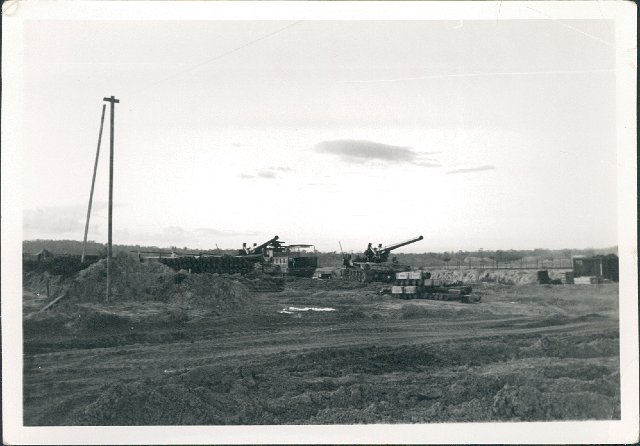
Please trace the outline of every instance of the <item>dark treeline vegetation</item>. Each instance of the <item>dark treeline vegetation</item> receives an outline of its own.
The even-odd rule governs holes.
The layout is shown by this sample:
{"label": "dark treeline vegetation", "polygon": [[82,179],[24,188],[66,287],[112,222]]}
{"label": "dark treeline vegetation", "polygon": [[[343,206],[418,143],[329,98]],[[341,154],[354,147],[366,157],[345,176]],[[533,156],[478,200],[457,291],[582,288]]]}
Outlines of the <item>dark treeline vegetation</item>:
{"label": "dark treeline vegetation", "polygon": [[[82,251],[82,242],[74,240],[44,240],[38,239],[34,240],[23,241],[23,254],[31,255],[39,253],[43,248],[56,255],[81,255]],[[187,252],[191,253],[203,252],[236,255],[238,250],[232,249],[207,249],[201,248],[144,246],[113,244],[113,253],[124,252],[150,251],[175,252],[178,254]],[[106,243],[100,243],[93,241],[87,241],[86,254],[97,255],[106,255],[107,249]]]}
{"label": "dark treeline vegetation", "polygon": [[[402,253],[396,254],[397,260],[401,263],[416,267],[519,267],[570,266],[570,259],[576,255],[585,256],[617,254],[617,247],[611,247],[600,249],[587,248],[583,249],[565,249],[553,250],[549,249],[515,250],[495,250],[457,251],[414,253]],[[23,253],[33,255],[45,249],[56,255],[80,255],[82,251],[82,242],[71,240],[30,240],[23,242]],[[173,252],[177,254],[205,252],[215,254],[224,254],[235,255],[238,251],[234,249],[207,249],[203,248],[142,246],[126,245],[114,245],[114,252],[160,251],[165,252]],[[342,257],[341,252],[318,252],[319,266],[326,267],[338,266],[342,265]],[[87,254],[94,255],[106,255],[106,245],[92,241],[87,243]]]}
{"label": "dark treeline vegetation", "polygon": [[[570,267],[572,256],[587,256],[617,254],[617,247],[600,249],[562,249],[558,250],[544,249],[520,250],[498,250],[494,251],[488,250],[445,252],[399,253],[394,255],[400,263],[415,267],[443,267],[447,268],[492,267],[534,268],[541,267]],[[323,266],[340,266],[342,257],[337,251],[332,253],[319,253],[319,264]]]}

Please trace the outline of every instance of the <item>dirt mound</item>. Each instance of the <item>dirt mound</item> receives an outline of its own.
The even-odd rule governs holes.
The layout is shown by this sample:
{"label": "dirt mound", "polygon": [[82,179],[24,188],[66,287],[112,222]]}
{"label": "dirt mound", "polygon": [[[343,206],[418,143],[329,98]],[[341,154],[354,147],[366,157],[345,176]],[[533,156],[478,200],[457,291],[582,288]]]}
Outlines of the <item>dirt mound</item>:
{"label": "dirt mound", "polygon": [[492,409],[494,415],[502,419],[531,421],[538,420],[602,419],[609,419],[613,418],[612,407],[612,398],[593,392],[576,392],[560,394],[540,391],[532,386],[512,386],[507,384],[495,395]]}
{"label": "dirt mound", "polygon": [[44,294],[47,292],[47,283],[49,284],[49,288],[51,296],[58,294],[62,289],[65,283],[65,278],[60,275],[53,275],[46,272],[23,271],[23,288],[37,293]]}
{"label": "dirt mound", "polygon": [[165,376],[124,383],[115,383],[104,387],[95,401],[73,414],[73,424],[88,425],[165,425],[242,424],[251,420],[255,423],[265,412],[265,404],[256,400],[254,392],[256,385],[253,371],[242,367],[227,369],[217,369],[206,366],[186,371],[165,370]]}
{"label": "dirt mound", "polygon": [[[111,292],[110,298],[115,301],[130,300],[157,300],[166,301],[174,284],[175,272],[165,265],[155,262],[142,263],[129,256],[119,256],[112,259],[110,272]],[[107,273],[107,261],[103,259],[80,271],[68,284],[66,290],[68,295],[65,301],[80,300],[84,302],[91,301],[104,301],[105,296]]]}
{"label": "dirt mound", "polygon": [[251,292],[247,286],[243,285],[239,279],[230,277],[220,276],[216,274],[203,273],[189,275],[177,285],[170,299],[171,303],[181,308],[200,307],[204,307],[220,311],[235,310],[245,307],[248,303],[251,296]]}
{"label": "dirt mound", "polygon": [[[190,392],[183,386],[172,384],[158,385],[149,381],[140,381],[131,383],[118,383],[111,386],[104,391],[98,399],[76,416],[78,424],[85,425],[152,425],[175,424],[201,424],[209,420],[211,407],[203,402],[196,394]],[[172,411],[167,411],[167,407],[171,407]]]}
{"label": "dirt mound", "polygon": [[[209,273],[189,274],[174,271],[165,265],[157,262],[140,262],[136,259],[126,256],[120,256],[112,259],[110,276],[111,286],[110,301],[119,304],[150,301],[165,302],[173,309],[179,312],[184,309],[202,308],[219,312],[238,309],[246,305],[252,290],[261,287],[275,287],[279,284],[269,282],[264,279],[248,279],[238,276],[229,276]],[[65,282],[60,293],[66,293],[65,298],[55,307],[62,308],[90,303],[104,302],[106,286],[106,260],[102,260],[81,271],[73,278]],[[35,277],[31,282],[36,283]],[[97,314],[96,318],[103,317]]]}
{"label": "dirt mound", "polygon": [[521,353],[530,356],[564,357],[579,358],[595,358],[616,355],[619,351],[619,341],[615,338],[610,338],[586,339],[582,342],[576,343],[575,338],[548,336],[544,335],[528,347],[521,348]]}

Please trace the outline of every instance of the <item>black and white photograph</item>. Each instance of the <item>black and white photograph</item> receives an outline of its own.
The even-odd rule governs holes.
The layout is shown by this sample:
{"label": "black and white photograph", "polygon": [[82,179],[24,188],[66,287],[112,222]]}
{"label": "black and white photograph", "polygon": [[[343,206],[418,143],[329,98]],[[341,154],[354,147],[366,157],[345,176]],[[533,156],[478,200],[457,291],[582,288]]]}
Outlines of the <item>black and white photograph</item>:
{"label": "black and white photograph", "polygon": [[3,439],[10,444],[341,443],[634,442],[638,440],[636,117],[636,4],[629,2],[179,2],[15,2],[3,3],[2,236]]}

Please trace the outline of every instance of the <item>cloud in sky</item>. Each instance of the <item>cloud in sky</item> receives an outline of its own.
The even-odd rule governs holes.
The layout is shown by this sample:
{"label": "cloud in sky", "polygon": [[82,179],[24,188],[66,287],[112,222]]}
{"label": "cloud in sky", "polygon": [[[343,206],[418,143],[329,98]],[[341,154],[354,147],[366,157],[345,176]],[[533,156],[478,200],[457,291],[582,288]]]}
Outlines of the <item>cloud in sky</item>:
{"label": "cloud in sky", "polygon": [[[86,220],[87,204],[77,205],[69,205],[42,207],[23,210],[23,229],[26,237],[35,237],[49,235],[77,235],[82,236]],[[100,222],[107,209],[107,202],[95,202],[92,204],[91,227],[92,233],[100,233]],[[120,204],[114,203],[114,207],[120,206]]]}
{"label": "cloud in sky", "polygon": [[31,233],[45,233],[64,234],[73,232],[77,232],[81,233],[84,227],[82,212],[80,209],[67,209],[67,210],[55,208],[39,208],[23,210],[23,227],[26,232]]}
{"label": "cloud in sky", "polygon": [[249,174],[243,173],[239,175],[240,178],[245,179],[252,179],[256,178],[263,179],[275,179],[281,177],[280,173],[287,172],[291,172],[292,170],[291,168],[283,166],[273,166],[270,167],[259,169],[253,174]]}
{"label": "cloud in sky", "polygon": [[126,244],[144,246],[175,247],[187,247],[194,250],[205,249],[213,249],[217,246],[224,249],[239,247],[244,240],[252,240],[262,234],[245,227],[236,229],[193,227],[178,225],[168,225],[151,229],[147,227],[131,227],[121,226],[114,228],[114,242],[118,244]]}
{"label": "cloud in sky", "polygon": [[247,231],[229,230],[225,230],[209,228],[197,228],[193,230],[196,236],[206,235],[207,236],[253,236],[260,235],[260,233],[255,231]]}
{"label": "cloud in sky", "polygon": [[230,230],[210,228],[195,228],[193,229],[180,226],[170,226],[163,229],[159,232],[152,235],[153,238],[170,243],[184,244],[185,242],[193,244],[193,240],[200,240],[209,237],[224,237],[247,236],[254,236],[259,234],[254,231],[248,231]]}
{"label": "cloud in sky", "polygon": [[315,152],[335,155],[339,156],[343,161],[351,163],[364,163],[370,161],[380,161],[390,163],[406,163],[426,167],[440,167],[440,164],[435,160],[424,157],[432,153],[421,153],[417,152],[410,147],[397,146],[364,140],[332,140],[318,143],[315,147]]}
{"label": "cloud in sky", "polygon": [[496,168],[495,166],[491,165],[482,165],[484,166],[480,166],[471,168],[463,168],[451,170],[446,173],[448,174],[458,174],[471,173],[490,170],[495,170]]}
{"label": "cloud in sky", "polygon": [[144,244],[150,244],[160,246],[187,246],[191,248],[213,247],[219,239],[239,237],[254,237],[260,234],[256,232],[248,230],[233,230],[209,228],[189,228],[181,226],[169,226],[154,232],[137,232],[123,231],[117,235],[133,243]]}
{"label": "cloud in sky", "polygon": [[277,176],[276,172],[269,170],[259,170],[255,175],[259,178],[274,179],[278,177]]}

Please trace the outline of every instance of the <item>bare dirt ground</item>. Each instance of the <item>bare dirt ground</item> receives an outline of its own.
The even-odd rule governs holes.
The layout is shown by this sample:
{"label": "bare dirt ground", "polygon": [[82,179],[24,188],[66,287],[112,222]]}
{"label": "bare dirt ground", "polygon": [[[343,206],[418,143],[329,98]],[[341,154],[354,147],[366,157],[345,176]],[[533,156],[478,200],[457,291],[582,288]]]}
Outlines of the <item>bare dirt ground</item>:
{"label": "bare dirt ground", "polygon": [[[481,304],[420,300],[401,300],[380,292],[382,286],[300,279],[288,281],[283,292],[245,291],[239,305],[221,310],[184,301],[163,301],[127,299],[105,303],[97,299],[70,302],[43,313],[36,312],[46,301],[24,286],[24,421],[26,425],[97,425],[411,423],[479,421],[619,419],[620,415],[618,305],[618,284],[588,285],[526,285],[478,284],[473,289],[482,296]],[[279,311],[292,308],[321,307],[336,311]]]}

